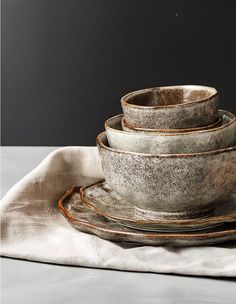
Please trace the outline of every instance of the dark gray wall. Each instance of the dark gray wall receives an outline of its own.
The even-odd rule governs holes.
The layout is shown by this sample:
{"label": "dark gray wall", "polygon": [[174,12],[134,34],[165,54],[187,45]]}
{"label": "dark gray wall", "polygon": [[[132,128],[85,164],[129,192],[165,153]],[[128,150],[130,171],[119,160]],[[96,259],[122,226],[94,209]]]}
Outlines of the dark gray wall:
{"label": "dark gray wall", "polygon": [[103,128],[103,121],[108,117],[121,111],[119,101],[120,97],[125,93],[135,89],[153,86],[172,84],[204,84],[214,86],[221,92],[221,107],[236,112],[236,87],[235,83],[236,59],[236,1],[206,1],[158,0],[154,1],[110,0],[2,0],[2,145],[94,145],[96,136]]}

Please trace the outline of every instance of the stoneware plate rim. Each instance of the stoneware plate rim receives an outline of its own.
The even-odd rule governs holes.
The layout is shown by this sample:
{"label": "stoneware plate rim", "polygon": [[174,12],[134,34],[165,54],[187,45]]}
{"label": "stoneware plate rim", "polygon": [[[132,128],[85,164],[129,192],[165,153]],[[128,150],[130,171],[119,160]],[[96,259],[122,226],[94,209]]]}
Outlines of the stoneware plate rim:
{"label": "stoneware plate rim", "polygon": [[109,214],[105,211],[98,208],[94,207],[94,204],[90,203],[87,198],[86,200],[85,193],[86,189],[96,185],[103,184],[106,180],[102,180],[92,184],[84,186],[80,188],[80,192],[81,200],[83,204],[92,208],[101,215],[107,217],[112,218],[115,220],[125,221],[130,223],[141,224],[172,225],[181,225],[185,226],[190,225],[201,225],[213,223],[217,223],[220,221],[230,222],[231,221],[236,221],[236,214],[230,215],[222,215],[216,216],[218,215],[201,218],[185,219],[168,219],[148,220],[150,221],[144,220],[135,220],[128,218],[123,218],[115,216]]}
{"label": "stoneware plate rim", "polygon": [[[57,206],[59,210],[65,217],[70,222],[76,222],[89,227],[97,229],[103,232],[108,232],[112,233],[116,235],[123,235],[127,236],[127,235],[135,237],[139,237],[144,240],[145,239],[151,240],[156,239],[157,241],[166,239],[172,241],[197,241],[204,240],[211,243],[216,239],[220,237],[236,236],[236,229],[228,229],[217,231],[204,232],[184,233],[183,232],[179,233],[154,232],[141,231],[127,228],[123,226],[124,231],[117,230],[106,228],[98,227],[100,226],[80,220],[74,218],[70,213],[64,206],[64,201],[68,198],[72,196],[75,192],[79,193],[79,186],[73,186],[66,191],[57,202]],[[140,243],[140,240],[137,239],[129,242],[136,243]],[[129,232],[124,230],[129,229]],[[97,233],[91,232],[95,235]],[[225,242],[220,240],[219,242]],[[189,246],[184,244],[183,246]]]}

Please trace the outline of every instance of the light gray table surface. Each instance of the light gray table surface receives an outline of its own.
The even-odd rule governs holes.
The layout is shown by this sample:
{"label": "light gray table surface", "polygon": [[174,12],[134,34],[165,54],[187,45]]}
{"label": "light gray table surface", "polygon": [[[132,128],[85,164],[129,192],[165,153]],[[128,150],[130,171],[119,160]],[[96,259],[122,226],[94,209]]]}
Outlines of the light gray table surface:
{"label": "light gray table surface", "polygon": [[[41,303],[39,304],[56,303],[81,303],[101,303],[105,304],[109,303],[166,303],[236,303],[236,281],[233,279],[218,279],[182,276],[117,271],[65,266],[60,266],[19,260],[7,258],[1,258],[1,304],[21,303],[28,304]],[[52,151],[57,147],[1,147],[1,196],[3,197],[10,187],[37,165]]]}

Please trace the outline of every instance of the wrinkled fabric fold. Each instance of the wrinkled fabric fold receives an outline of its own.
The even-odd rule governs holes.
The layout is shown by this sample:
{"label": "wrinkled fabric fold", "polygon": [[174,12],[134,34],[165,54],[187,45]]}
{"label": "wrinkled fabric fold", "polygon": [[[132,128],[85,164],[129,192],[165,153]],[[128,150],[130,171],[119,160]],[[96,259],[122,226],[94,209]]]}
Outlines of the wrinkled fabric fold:
{"label": "wrinkled fabric fold", "polygon": [[4,256],[43,262],[79,266],[104,268],[133,271],[182,274],[187,275],[236,277],[236,242],[226,243],[208,246],[180,248],[166,247],[140,246],[110,242],[76,230],[70,226],[66,220],[57,209],[57,201],[64,191],[75,185],[80,186],[89,184],[103,179],[103,175],[101,165],[96,147],[65,147],[57,150],[52,153],[37,167],[9,190],[0,203],[1,221],[1,255]]}

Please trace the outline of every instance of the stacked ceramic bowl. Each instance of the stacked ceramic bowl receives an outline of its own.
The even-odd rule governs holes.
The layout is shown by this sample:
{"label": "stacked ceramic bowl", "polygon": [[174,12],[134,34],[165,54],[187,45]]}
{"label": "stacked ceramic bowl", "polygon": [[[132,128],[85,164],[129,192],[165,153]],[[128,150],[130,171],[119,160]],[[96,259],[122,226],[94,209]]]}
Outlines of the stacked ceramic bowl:
{"label": "stacked ceramic bowl", "polygon": [[[167,223],[174,224],[173,220],[182,221],[210,216],[222,201],[226,201],[235,189],[236,183],[236,121],[235,116],[227,111],[218,109],[218,92],[213,88],[202,86],[184,85],[178,86],[158,87],[136,91],[125,95],[121,100],[123,114],[108,119],[105,123],[106,132],[101,133],[97,139],[105,180],[102,186],[104,194],[100,201],[105,215],[107,207],[115,220],[116,212],[120,212],[118,219],[124,224],[128,223],[131,227],[148,229],[148,223]],[[105,195],[112,192],[112,198],[106,200]],[[133,219],[138,217],[138,221]]]}

